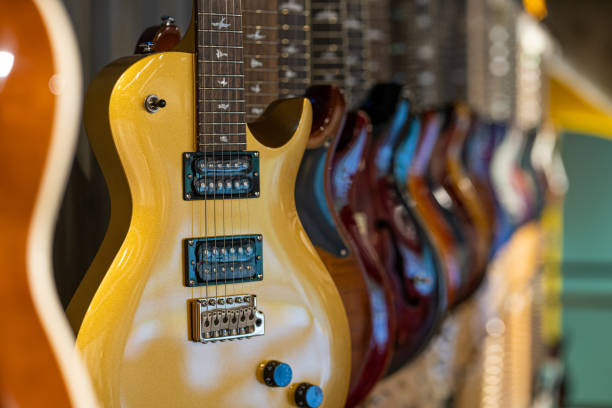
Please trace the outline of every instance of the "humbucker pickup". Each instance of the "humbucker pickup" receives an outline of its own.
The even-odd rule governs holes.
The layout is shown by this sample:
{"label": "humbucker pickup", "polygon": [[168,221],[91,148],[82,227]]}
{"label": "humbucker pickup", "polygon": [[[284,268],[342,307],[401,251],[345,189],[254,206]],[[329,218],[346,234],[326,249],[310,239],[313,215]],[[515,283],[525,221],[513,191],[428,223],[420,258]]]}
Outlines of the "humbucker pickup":
{"label": "humbucker pickup", "polygon": [[263,280],[263,261],[262,257],[263,247],[261,235],[245,235],[241,236],[228,236],[201,238],[192,238],[184,240],[185,262],[185,285],[190,287],[219,285],[226,284],[259,281]]}
{"label": "humbucker pickup", "polygon": [[221,297],[194,299],[190,301],[192,324],[192,330],[191,339],[196,342],[206,343],[211,342],[239,339],[262,335],[265,331],[265,318],[263,313],[257,309],[257,302],[256,295],[234,295]]}
{"label": "humbucker pickup", "polygon": [[194,200],[211,200],[253,198],[260,196],[259,152],[213,152],[209,153],[199,152],[183,153],[184,193],[184,199],[189,201]]}

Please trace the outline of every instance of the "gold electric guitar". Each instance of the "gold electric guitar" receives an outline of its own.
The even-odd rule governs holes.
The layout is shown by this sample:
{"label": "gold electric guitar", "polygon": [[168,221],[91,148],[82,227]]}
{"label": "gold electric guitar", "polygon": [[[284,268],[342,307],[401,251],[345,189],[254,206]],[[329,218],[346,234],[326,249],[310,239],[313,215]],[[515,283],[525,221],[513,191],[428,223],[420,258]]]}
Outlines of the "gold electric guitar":
{"label": "gold electric guitar", "polygon": [[0,162],[0,297],[0,407],[8,408],[61,407],[97,407],[94,394],[82,362],[74,351],[74,339],[59,300],[53,278],[51,255],[53,231],[74,151],[80,118],[81,88],[81,69],[76,40],[68,17],[59,0],[0,0],[0,8],[5,19],[0,26]]}
{"label": "gold electric guitar", "polygon": [[345,403],[350,375],[350,338],[346,314],[337,289],[299,222],[294,201],[294,183],[311,128],[312,110],[309,100],[301,98],[274,103],[253,124],[245,125],[245,103],[241,0],[197,0],[192,27],[176,51],[122,59],[106,67],[92,83],[86,97],[85,120],[89,138],[104,172],[111,195],[111,222],[102,246],[67,310],[74,328],[78,328],[77,344],[92,374],[99,397],[105,407],[340,407]]}

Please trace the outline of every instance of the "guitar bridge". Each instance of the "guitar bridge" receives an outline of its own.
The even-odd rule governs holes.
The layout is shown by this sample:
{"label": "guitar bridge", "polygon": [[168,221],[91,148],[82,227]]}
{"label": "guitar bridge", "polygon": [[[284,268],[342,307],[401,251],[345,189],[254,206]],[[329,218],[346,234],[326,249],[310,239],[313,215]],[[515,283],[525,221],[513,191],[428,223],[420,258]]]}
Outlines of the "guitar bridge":
{"label": "guitar bridge", "polygon": [[191,341],[202,343],[240,339],[263,335],[265,331],[265,321],[264,314],[257,309],[257,302],[256,295],[235,295],[231,296],[194,299],[190,301],[192,325]]}

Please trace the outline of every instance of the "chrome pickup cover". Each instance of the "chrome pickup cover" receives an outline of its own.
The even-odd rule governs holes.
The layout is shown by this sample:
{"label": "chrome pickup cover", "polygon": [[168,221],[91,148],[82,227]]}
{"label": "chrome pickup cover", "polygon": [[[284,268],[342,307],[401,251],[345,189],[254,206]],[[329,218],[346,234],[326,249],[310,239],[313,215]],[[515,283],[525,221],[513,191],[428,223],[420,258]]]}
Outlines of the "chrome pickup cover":
{"label": "chrome pickup cover", "polygon": [[204,343],[240,339],[262,335],[265,331],[265,323],[264,314],[257,309],[257,302],[256,295],[233,295],[233,296],[201,298],[191,300],[192,341]]}

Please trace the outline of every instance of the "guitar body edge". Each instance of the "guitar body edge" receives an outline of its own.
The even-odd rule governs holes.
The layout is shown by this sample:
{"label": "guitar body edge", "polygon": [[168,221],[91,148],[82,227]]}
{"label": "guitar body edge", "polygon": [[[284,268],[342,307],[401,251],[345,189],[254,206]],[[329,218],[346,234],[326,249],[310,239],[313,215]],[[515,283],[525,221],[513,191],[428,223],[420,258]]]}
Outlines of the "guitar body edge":
{"label": "guitar body edge", "polygon": [[0,217],[3,228],[0,237],[0,306],[5,313],[0,320],[3,331],[0,341],[0,405],[26,407],[44,406],[81,407],[97,407],[94,394],[83,364],[74,349],[74,340],[62,309],[54,282],[51,257],[54,227],[73,156],[78,130],[81,96],[81,68],[76,41],[68,15],[59,1],[47,0],[25,0],[17,2],[0,0],[0,5],[7,19],[0,29],[0,49],[13,55],[14,60],[5,76],[0,77],[0,93],[7,102],[0,107],[0,126],[4,132],[0,142],[2,180],[0,190],[5,198],[0,204]]}

